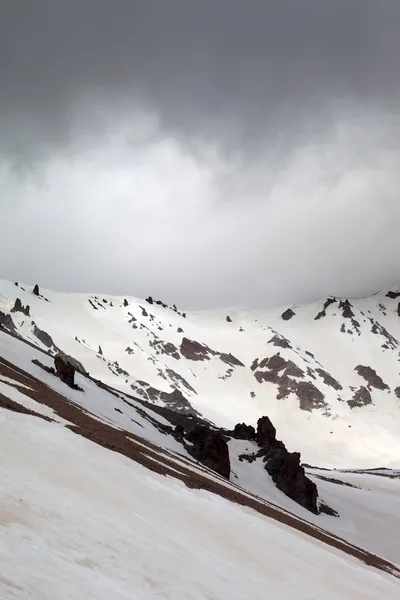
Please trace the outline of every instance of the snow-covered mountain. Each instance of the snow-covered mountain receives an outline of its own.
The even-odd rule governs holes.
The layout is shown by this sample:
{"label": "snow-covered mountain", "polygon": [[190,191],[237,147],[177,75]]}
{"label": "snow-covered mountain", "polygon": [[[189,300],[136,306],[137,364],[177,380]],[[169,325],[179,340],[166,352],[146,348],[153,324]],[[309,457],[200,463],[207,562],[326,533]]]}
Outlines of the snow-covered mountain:
{"label": "snow-covered mountain", "polygon": [[186,414],[198,414],[221,427],[230,428],[242,421],[255,426],[259,416],[268,415],[289,450],[300,450],[304,462],[322,467],[364,468],[379,467],[397,467],[400,462],[399,432],[400,428],[400,292],[381,293],[370,298],[351,301],[332,298],[306,306],[294,306],[272,311],[240,310],[197,312],[184,312],[149,298],[145,301],[130,297],[56,293],[30,286],[2,281],[0,285],[0,318],[25,339],[52,353],[61,350],[77,359],[92,376],[119,390],[127,392],[156,405],[168,407]]}
{"label": "snow-covered mountain", "polygon": [[[189,314],[149,300],[55,293],[22,284],[0,283],[0,438],[3,459],[0,463],[0,597],[7,599],[122,598],[265,598],[266,589],[275,598],[397,598],[400,590],[400,551],[394,531],[400,529],[400,475],[398,373],[400,327],[397,294],[392,292],[357,301],[330,299],[320,304],[263,313],[259,311],[219,311]],[[297,481],[299,496],[318,487],[318,511],[313,511],[285,488],[288,479],[297,475],[295,454],[291,454],[276,478],[267,446],[275,445],[282,460],[282,441],[290,451],[300,450],[308,465]],[[217,467],[198,456],[193,430],[209,427],[212,459],[223,459]],[[73,385],[67,385],[57,370],[57,357],[67,353],[77,369]],[[247,422],[230,432],[235,423]]]}

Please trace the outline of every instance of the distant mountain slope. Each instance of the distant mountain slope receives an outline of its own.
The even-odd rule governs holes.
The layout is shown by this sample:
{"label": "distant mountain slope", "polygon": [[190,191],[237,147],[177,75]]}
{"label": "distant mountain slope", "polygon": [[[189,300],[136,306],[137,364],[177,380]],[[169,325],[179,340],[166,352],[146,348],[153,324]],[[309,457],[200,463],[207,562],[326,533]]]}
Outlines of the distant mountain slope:
{"label": "distant mountain slope", "polygon": [[25,339],[54,353],[59,349],[75,357],[92,376],[119,390],[131,393],[156,405],[169,407],[186,414],[199,414],[220,426],[229,428],[241,420],[254,425],[259,417],[267,413],[289,450],[300,450],[306,463],[330,467],[398,467],[400,463],[400,379],[399,374],[400,292],[389,292],[354,301],[331,298],[306,306],[293,306],[274,311],[226,310],[187,313],[149,299],[144,301],[129,297],[57,293],[24,285],[0,281],[0,320],[5,328],[13,329]]}

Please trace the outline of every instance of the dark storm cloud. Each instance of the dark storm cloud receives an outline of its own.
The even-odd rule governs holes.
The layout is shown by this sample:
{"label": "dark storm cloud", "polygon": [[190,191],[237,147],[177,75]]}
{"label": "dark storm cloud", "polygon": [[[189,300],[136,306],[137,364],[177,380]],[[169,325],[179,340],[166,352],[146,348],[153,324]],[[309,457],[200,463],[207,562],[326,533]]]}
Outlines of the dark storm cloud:
{"label": "dark storm cloud", "polygon": [[400,4],[395,0],[349,0],[282,0],[278,2],[263,0],[201,0],[170,0],[163,2],[152,0],[85,0],[51,1],[2,0],[0,24],[1,97],[3,144],[20,151],[31,146],[37,153],[49,142],[64,142],[71,136],[72,106],[87,95],[121,97],[126,104],[146,103],[161,114],[166,128],[184,133],[222,136],[228,146],[239,138],[241,142],[289,127],[300,127],[319,111],[324,120],[326,111],[340,101],[391,106],[397,103],[400,81],[400,37],[399,32]]}
{"label": "dark storm cloud", "polygon": [[400,279],[399,191],[400,3],[396,0],[246,0],[78,0],[0,0],[0,264],[2,277],[31,281],[67,290],[94,290],[143,296],[149,293],[191,307],[231,304],[259,305],[303,301],[327,294],[365,294]]}

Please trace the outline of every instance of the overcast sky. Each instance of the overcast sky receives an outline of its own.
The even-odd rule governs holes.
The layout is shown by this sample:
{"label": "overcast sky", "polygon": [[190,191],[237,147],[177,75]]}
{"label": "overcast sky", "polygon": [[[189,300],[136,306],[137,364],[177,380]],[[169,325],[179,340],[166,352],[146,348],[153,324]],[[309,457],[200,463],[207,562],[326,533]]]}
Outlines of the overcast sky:
{"label": "overcast sky", "polygon": [[241,305],[263,307],[307,301],[328,295],[362,295],[400,283],[400,8],[399,0],[237,0],[0,0],[0,277],[67,291],[88,291],[154,297],[189,308]]}

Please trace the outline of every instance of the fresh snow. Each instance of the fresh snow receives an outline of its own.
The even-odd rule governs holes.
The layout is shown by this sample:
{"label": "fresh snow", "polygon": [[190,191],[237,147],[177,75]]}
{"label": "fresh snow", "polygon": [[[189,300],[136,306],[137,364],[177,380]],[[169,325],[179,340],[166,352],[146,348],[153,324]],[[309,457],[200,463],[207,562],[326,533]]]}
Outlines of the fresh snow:
{"label": "fresh snow", "polygon": [[143,600],[157,598],[184,598],[188,600],[264,599],[267,595],[275,600],[332,598],[374,600],[379,597],[390,600],[399,598],[399,581],[387,574],[373,570],[354,559],[285,526],[205,492],[188,490],[182,483],[153,473],[131,461],[96,445],[56,424],[50,424],[33,417],[0,411],[1,438],[0,503],[0,587],[2,599],[63,600],[74,598]]}

